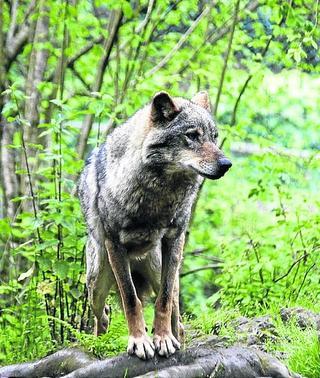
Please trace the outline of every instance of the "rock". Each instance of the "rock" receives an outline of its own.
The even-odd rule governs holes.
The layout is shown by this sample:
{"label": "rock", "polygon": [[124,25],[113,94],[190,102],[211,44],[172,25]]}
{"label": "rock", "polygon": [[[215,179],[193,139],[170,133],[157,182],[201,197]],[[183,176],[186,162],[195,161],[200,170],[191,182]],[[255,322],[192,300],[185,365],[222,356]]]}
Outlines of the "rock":
{"label": "rock", "polygon": [[295,308],[282,308],[280,311],[281,318],[283,322],[288,322],[292,320],[295,320],[297,325],[302,329],[310,328],[314,328],[318,331],[320,332],[320,314],[315,313],[309,310],[302,308],[299,307]]}
{"label": "rock", "polygon": [[244,317],[237,319],[232,324],[235,329],[237,336],[238,341],[246,345],[251,346],[255,346],[260,349],[265,350],[264,344],[268,341],[276,342],[278,336],[276,328],[272,321],[271,317],[267,315],[267,316],[260,317],[251,319]]}
{"label": "rock", "polygon": [[178,352],[168,358],[156,356],[151,360],[143,361],[123,353],[116,357],[106,359],[101,361],[93,359],[77,349],[67,349],[35,362],[13,365],[0,368],[0,377],[14,377],[35,378],[40,377],[91,378],[153,377],[164,378],[196,378],[200,377],[229,378],[255,378],[259,377],[284,378],[297,378],[298,376],[289,372],[285,365],[273,357],[261,351],[244,347],[235,347],[225,348],[217,347],[217,340],[210,338],[206,341],[202,341],[194,346]]}

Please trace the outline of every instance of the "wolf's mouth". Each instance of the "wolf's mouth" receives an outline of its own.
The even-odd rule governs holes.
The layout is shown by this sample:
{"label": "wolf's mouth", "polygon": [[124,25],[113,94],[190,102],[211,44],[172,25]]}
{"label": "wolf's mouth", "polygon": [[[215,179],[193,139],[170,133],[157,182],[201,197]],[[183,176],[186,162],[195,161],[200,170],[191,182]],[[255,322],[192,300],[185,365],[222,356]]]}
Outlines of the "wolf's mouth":
{"label": "wolf's mouth", "polygon": [[224,176],[226,172],[219,172],[213,175],[207,174],[203,172],[196,170],[198,174],[202,176],[203,177],[213,180],[215,180],[219,179]]}

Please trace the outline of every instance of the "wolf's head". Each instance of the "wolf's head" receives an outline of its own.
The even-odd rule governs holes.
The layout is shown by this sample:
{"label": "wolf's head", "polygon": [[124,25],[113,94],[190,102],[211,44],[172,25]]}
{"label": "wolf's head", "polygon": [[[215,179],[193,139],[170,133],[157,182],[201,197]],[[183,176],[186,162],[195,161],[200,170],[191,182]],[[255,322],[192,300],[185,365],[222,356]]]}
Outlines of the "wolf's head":
{"label": "wolf's head", "polygon": [[148,134],[143,144],[143,159],[146,164],[155,165],[166,166],[171,170],[177,171],[184,170],[190,170],[210,179],[218,179],[226,173],[232,164],[224,155],[217,145],[217,140],[218,134],[216,125],[210,113],[210,102],[207,92],[199,92],[191,101],[180,98],[172,98],[165,92],[161,92],[155,95],[150,106],[150,125]]}

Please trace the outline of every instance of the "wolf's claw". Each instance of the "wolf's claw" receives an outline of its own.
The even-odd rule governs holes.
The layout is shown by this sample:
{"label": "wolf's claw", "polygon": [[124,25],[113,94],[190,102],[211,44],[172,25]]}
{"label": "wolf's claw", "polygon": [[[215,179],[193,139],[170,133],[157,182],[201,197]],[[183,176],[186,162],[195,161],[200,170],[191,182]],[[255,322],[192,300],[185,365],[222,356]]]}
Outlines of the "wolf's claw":
{"label": "wolf's claw", "polygon": [[129,338],[127,352],[132,355],[134,354],[138,357],[144,360],[151,359],[154,355],[154,349],[155,351],[154,345],[151,339],[148,335],[147,336],[146,334],[139,337],[129,336]]}
{"label": "wolf's claw", "polygon": [[170,333],[162,336],[156,335],[154,337],[154,342],[155,348],[160,356],[163,356],[168,357],[174,353],[178,349],[180,349],[180,344],[174,336]]}

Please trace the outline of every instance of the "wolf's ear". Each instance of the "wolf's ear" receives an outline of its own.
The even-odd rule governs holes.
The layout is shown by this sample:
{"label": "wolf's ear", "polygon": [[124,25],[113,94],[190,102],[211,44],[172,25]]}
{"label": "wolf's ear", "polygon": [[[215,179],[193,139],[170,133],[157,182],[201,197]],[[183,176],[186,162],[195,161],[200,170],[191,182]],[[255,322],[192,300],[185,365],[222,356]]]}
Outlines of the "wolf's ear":
{"label": "wolf's ear", "polygon": [[175,104],[173,99],[171,98],[169,94],[163,91],[161,91],[155,95],[152,101],[151,110],[151,115],[153,120],[172,120],[180,111],[176,104]]}
{"label": "wolf's ear", "polygon": [[199,92],[193,97],[191,101],[200,106],[204,108],[208,111],[210,112],[211,110],[210,101],[209,96],[207,91],[203,91]]}

